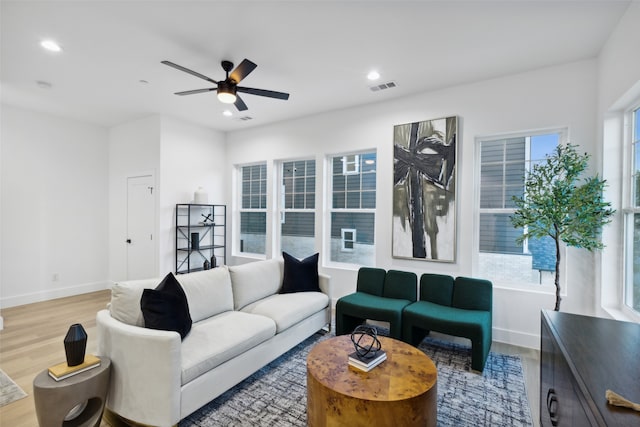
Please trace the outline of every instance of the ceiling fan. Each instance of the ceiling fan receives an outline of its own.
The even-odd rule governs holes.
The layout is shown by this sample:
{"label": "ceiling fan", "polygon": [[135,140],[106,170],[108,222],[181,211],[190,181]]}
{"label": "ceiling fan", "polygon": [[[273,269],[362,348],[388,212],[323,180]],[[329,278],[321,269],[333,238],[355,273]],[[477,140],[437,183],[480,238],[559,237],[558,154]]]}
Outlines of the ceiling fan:
{"label": "ceiling fan", "polygon": [[243,100],[238,96],[237,92],[285,100],[289,99],[289,94],[281,92],[238,86],[238,83],[253,71],[258,66],[248,59],[244,59],[232,72],[234,65],[231,61],[222,60],[221,65],[226,74],[225,80],[221,81],[217,81],[199,73],[169,61],[161,61],[162,63],[217,85],[216,87],[178,92],[174,93],[179,96],[208,92],[216,90],[218,99],[223,103],[234,104],[239,111],[244,111],[248,109]]}

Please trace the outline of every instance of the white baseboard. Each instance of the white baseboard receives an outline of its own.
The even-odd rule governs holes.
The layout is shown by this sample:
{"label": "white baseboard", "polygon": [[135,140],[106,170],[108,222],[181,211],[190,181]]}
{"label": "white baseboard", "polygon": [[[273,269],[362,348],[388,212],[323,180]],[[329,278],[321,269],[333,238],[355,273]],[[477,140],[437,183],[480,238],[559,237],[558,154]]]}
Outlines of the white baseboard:
{"label": "white baseboard", "polygon": [[3,330],[3,318],[4,317],[0,316],[0,331]]}
{"label": "white baseboard", "polygon": [[28,304],[82,294],[111,288],[112,281],[101,281],[63,288],[46,290],[32,293],[0,298],[0,308],[5,308]]}
{"label": "white baseboard", "polygon": [[504,329],[493,327],[492,334],[493,341],[500,342],[516,346],[536,349],[540,348],[540,334],[532,334],[523,332]]}

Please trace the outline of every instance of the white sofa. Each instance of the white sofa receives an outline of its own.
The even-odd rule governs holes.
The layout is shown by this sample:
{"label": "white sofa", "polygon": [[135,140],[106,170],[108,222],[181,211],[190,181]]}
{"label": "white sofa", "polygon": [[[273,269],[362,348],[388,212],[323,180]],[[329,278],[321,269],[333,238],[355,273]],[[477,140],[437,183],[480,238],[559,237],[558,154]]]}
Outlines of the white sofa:
{"label": "white sofa", "polygon": [[144,288],[155,288],[161,279],[132,281],[115,284],[112,289],[112,297],[108,308],[97,313],[98,354],[111,358],[112,369],[107,408],[125,419],[152,426],[172,426],[316,332],[330,324],[330,277],[320,274],[320,292],[304,292],[279,294],[283,279],[283,259],[274,259],[176,276],[185,292],[193,323],[190,333],[182,340],[177,332],[143,328],[144,320],[140,307],[140,299]]}

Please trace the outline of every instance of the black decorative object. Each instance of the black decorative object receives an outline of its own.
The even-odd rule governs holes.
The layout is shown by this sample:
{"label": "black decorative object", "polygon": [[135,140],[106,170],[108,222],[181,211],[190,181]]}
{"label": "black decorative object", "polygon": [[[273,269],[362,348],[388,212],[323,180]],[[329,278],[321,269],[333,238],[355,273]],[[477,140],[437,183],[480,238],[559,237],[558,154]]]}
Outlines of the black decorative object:
{"label": "black decorative object", "polygon": [[203,264],[203,268],[204,270],[208,270],[211,269],[211,265],[209,261],[210,260],[205,260]]}
{"label": "black decorative object", "polygon": [[212,254],[210,264],[211,268],[216,268],[217,266],[217,260],[215,254]]}
{"label": "black decorative object", "polygon": [[357,355],[362,359],[369,359],[375,357],[377,353],[381,348],[381,343],[377,336],[377,330],[375,327],[366,325],[360,325],[354,329],[351,335],[351,341],[353,342]]}
{"label": "black decorative object", "polygon": [[191,233],[191,242],[192,250],[198,250],[200,241],[199,234],[198,232],[195,232]]}
{"label": "black decorative object", "polygon": [[64,344],[67,363],[68,366],[76,366],[81,364],[84,362],[87,340],[87,334],[80,323],[71,325],[64,339]]}

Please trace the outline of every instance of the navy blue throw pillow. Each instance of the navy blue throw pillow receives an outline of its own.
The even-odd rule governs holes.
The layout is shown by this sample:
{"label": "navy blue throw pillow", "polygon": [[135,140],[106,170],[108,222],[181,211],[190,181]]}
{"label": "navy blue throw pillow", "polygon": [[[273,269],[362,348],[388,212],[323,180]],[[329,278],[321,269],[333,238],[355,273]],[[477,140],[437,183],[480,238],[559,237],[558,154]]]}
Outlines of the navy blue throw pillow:
{"label": "navy blue throw pillow", "polygon": [[319,254],[317,253],[302,260],[299,260],[283,251],[284,265],[284,270],[283,285],[280,293],[288,293],[313,291],[320,292],[318,272],[318,262]]}
{"label": "navy blue throw pillow", "polygon": [[192,324],[185,292],[171,271],[155,289],[144,289],[140,302],[146,328],[160,330],[177,331],[183,340],[190,331]]}

